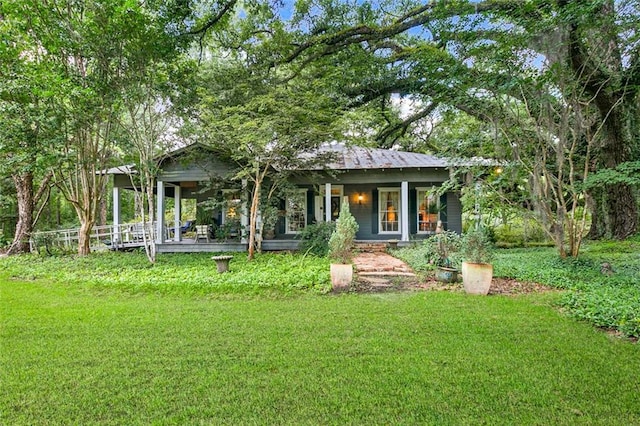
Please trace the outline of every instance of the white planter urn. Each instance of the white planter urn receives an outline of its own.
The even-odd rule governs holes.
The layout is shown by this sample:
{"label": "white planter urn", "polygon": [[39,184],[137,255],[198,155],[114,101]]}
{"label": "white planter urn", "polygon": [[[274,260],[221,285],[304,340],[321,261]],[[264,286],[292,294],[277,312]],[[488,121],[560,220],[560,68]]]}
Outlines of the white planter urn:
{"label": "white planter urn", "polygon": [[493,273],[493,268],[491,264],[485,263],[479,263],[463,262],[461,270],[462,271],[463,283],[465,291],[470,294],[484,295],[488,294],[491,285]]}
{"label": "white planter urn", "polygon": [[333,264],[333,262],[330,266],[330,273],[331,277],[332,287],[334,291],[341,291],[348,290],[353,278],[353,268],[351,264]]}

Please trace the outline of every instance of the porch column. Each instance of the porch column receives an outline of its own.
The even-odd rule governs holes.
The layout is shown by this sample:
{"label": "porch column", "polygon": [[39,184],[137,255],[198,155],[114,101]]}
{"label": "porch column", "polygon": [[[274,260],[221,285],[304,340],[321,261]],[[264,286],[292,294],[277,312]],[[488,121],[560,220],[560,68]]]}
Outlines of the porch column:
{"label": "porch column", "polygon": [[331,183],[326,183],[325,186],[325,221],[327,222],[331,222]]}
{"label": "porch column", "polygon": [[248,206],[247,202],[249,193],[248,195],[247,189],[248,183],[247,179],[243,179],[242,182],[242,197],[241,195],[242,202],[240,214],[241,234],[241,243],[246,244],[248,241],[246,237],[248,229],[249,221]]}
{"label": "porch column", "polygon": [[114,242],[120,243],[122,241],[121,234],[120,225],[121,219],[120,196],[120,188],[115,186],[113,188],[113,201],[112,199],[113,207],[113,238]]}
{"label": "porch column", "polygon": [[157,206],[156,239],[156,243],[160,244],[164,243],[164,224],[165,202],[164,198],[165,192],[165,186],[163,181],[159,180],[157,182]]}
{"label": "porch column", "polygon": [[181,190],[180,184],[177,184],[174,188],[174,241],[179,242],[181,241]]}
{"label": "porch column", "polygon": [[400,183],[401,185],[401,241],[409,241],[409,189],[407,180]]}

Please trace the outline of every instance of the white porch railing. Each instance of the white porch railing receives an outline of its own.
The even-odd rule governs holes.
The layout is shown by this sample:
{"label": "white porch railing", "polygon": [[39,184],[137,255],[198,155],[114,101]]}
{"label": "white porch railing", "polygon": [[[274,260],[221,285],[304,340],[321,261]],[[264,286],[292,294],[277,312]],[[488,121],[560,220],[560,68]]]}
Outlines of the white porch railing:
{"label": "white porch railing", "polygon": [[[143,246],[145,240],[149,242],[155,242],[155,223],[141,223],[133,223],[116,225],[94,226],[90,235],[90,247],[92,251],[112,249],[120,249]],[[48,251],[53,250],[76,251],[78,246],[79,234],[80,228],[50,231],[36,232],[31,235],[30,242],[30,246],[32,253],[43,249]]]}

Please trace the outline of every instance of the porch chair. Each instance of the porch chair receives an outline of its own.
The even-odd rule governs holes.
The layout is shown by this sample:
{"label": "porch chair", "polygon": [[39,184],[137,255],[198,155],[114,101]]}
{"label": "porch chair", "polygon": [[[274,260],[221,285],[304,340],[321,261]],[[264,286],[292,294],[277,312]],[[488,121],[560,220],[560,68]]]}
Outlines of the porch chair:
{"label": "porch chair", "polygon": [[195,242],[198,243],[200,238],[205,238],[208,244],[210,242],[209,229],[209,225],[196,225],[195,227],[196,233]]}

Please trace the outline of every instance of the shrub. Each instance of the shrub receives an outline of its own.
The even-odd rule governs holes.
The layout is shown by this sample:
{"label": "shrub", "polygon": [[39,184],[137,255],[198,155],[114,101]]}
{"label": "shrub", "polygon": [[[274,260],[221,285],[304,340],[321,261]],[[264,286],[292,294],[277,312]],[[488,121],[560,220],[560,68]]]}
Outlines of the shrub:
{"label": "shrub", "polygon": [[329,240],[329,257],[338,263],[347,264],[352,262],[352,253],[355,237],[358,230],[359,226],[355,219],[350,212],[348,203],[343,203],[341,209],[339,217],[336,224],[336,227]]}
{"label": "shrub", "polygon": [[507,224],[503,224],[495,227],[493,231],[495,236],[494,242],[498,245],[505,247],[521,247],[525,246],[538,245],[549,241],[549,238],[540,224],[530,219],[525,219],[515,218]]}
{"label": "shrub", "polygon": [[[451,231],[447,231],[441,234],[434,235],[410,247],[404,247],[394,251],[393,255],[408,263],[415,271],[424,272],[434,270],[436,265],[445,266],[446,262],[440,260],[448,258],[450,267],[458,268],[460,261],[460,256],[461,236]],[[447,253],[438,249],[438,242],[441,237],[447,240]]]}
{"label": "shrub", "polygon": [[322,257],[327,256],[329,249],[329,241],[335,229],[335,223],[331,222],[322,222],[315,224],[309,225],[302,230],[298,236],[301,240],[299,248],[302,252],[309,253]]}
{"label": "shrub", "polygon": [[463,260],[473,263],[490,263],[493,257],[493,246],[486,232],[482,228],[469,231],[462,237],[461,255]]}
{"label": "shrub", "polygon": [[461,239],[459,235],[452,231],[444,231],[431,236],[425,240],[424,244],[430,247],[427,251],[429,255],[428,262],[437,266],[457,268],[459,265],[459,251],[461,247]]}

